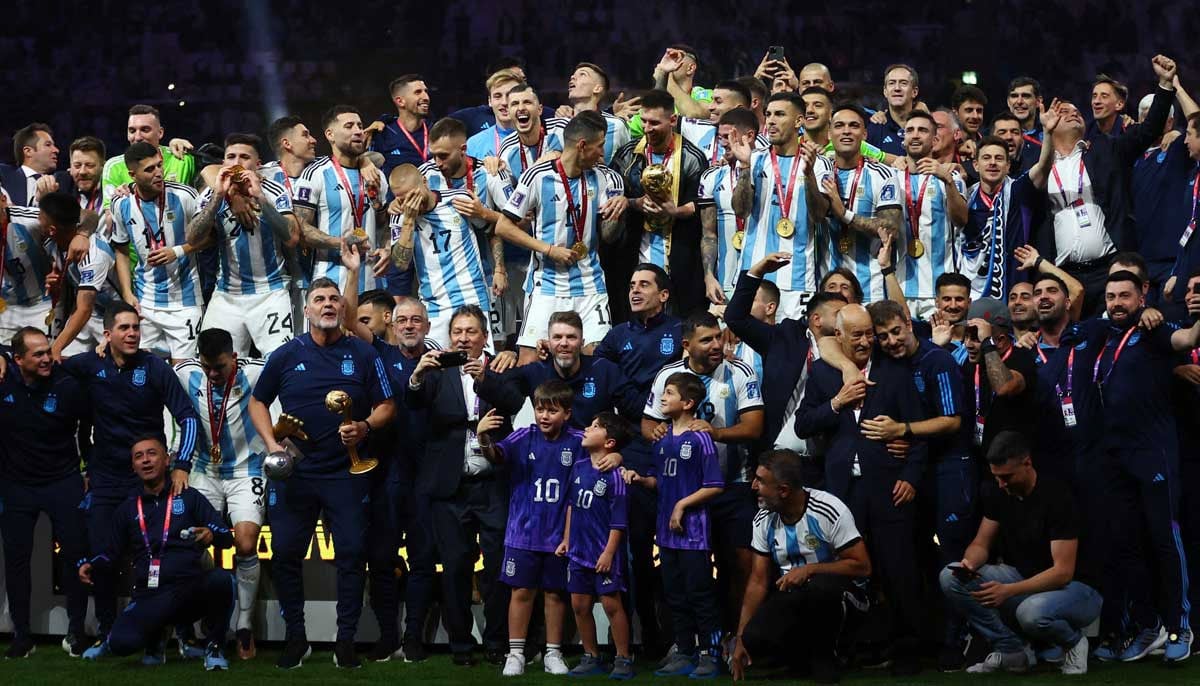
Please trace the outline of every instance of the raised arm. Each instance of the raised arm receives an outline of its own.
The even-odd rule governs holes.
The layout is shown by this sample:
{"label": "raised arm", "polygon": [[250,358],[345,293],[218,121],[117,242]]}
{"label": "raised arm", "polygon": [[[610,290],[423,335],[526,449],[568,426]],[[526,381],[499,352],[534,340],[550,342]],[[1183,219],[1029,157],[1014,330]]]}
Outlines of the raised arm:
{"label": "raised arm", "polygon": [[1060,119],[1059,111],[1060,103],[1056,97],[1048,108],[1040,106],[1040,119],[1044,134],[1044,140],[1038,160],[1027,172],[1030,181],[1035,188],[1044,189],[1054,161],[1054,149],[1051,143],[1051,135],[1057,127]]}

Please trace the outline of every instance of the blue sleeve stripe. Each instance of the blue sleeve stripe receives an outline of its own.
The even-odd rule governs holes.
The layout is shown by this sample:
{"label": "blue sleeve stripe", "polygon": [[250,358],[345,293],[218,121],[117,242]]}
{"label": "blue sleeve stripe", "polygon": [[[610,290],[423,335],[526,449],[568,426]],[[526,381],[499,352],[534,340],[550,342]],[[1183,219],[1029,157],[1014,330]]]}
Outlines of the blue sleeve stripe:
{"label": "blue sleeve stripe", "polygon": [[180,423],[181,433],[179,452],[177,459],[183,462],[191,462],[195,445],[198,420],[194,417],[190,417],[185,419]]}
{"label": "blue sleeve stripe", "polygon": [[385,367],[381,359],[377,357],[374,362],[377,376],[384,396],[387,398],[392,398],[394,394],[393,394]]}
{"label": "blue sleeve stripe", "polygon": [[949,372],[941,372],[938,376],[938,382],[943,405],[943,412],[945,416],[955,416],[957,413],[950,384]]}

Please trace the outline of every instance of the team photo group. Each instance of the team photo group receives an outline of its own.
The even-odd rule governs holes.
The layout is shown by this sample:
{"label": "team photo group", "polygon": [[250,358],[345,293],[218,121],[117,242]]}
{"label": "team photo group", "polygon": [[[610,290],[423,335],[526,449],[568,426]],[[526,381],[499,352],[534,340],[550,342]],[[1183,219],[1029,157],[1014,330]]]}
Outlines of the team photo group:
{"label": "team photo group", "polygon": [[[454,666],[604,678],[803,678],[825,684],[873,667],[907,678],[924,671],[1085,673],[1100,662],[1184,662],[1191,653],[1192,575],[1200,558],[1200,201],[1200,107],[1187,90],[1196,82],[1164,54],[1138,64],[1147,93],[1100,73],[1087,93],[1048,93],[1034,76],[1012,78],[1000,103],[966,82],[944,103],[923,95],[919,65],[892,64],[876,74],[871,109],[844,94],[825,64],[791,64],[783,46],[768,46],[754,75],[722,78],[693,46],[669,44],[636,91],[612,88],[604,65],[582,61],[567,74],[528,74],[520,59],[497,60],[477,88],[488,103],[437,115],[436,74],[406,74],[378,87],[394,112],[379,118],[331,101],[320,120],[283,115],[261,131],[224,131],[221,144],[192,142],[153,105],[123,106],[127,144],[111,149],[118,132],[60,131],[37,121],[13,132],[13,165],[0,165],[0,521],[11,638],[4,658],[38,660],[33,614],[35,525],[50,518],[68,627],[61,649],[83,661],[165,663],[168,648],[212,671],[257,659],[295,670],[330,640],[334,666],[425,661],[445,643]],[[333,537],[337,623],[309,642],[304,571],[315,534]],[[269,580],[285,632],[266,657],[260,590]]]}

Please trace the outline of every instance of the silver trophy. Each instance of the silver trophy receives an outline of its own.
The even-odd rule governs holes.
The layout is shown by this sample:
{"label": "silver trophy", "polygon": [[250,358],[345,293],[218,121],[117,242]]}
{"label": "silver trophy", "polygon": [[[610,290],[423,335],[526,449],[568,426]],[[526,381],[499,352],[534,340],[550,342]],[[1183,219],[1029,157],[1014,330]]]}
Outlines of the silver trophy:
{"label": "silver trophy", "polygon": [[275,439],[283,444],[287,449],[270,453],[263,459],[263,470],[268,479],[275,480],[283,480],[289,478],[294,471],[296,462],[300,455],[291,438],[295,437],[301,440],[308,440],[307,436],[303,429],[303,422],[289,414],[282,414],[273,427],[273,432]]}

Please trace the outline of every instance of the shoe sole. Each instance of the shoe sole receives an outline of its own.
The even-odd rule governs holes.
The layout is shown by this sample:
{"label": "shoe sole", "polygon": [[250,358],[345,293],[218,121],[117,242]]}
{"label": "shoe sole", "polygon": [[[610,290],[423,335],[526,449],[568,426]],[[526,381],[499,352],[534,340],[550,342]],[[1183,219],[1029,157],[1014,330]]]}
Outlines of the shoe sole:
{"label": "shoe sole", "polygon": [[611,672],[608,676],[609,679],[614,680],[627,680],[632,679],[635,675],[634,673],[624,674],[611,674]]}
{"label": "shoe sole", "polygon": [[1139,661],[1150,655],[1152,651],[1166,643],[1165,638],[1164,638],[1161,644],[1157,641],[1135,656],[1118,658],[1122,662],[1134,662]]}
{"label": "shoe sole", "polygon": [[31,647],[24,655],[16,656],[10,656],[6,655],[4,658],[5,660],[16,659],[27,659],[36,652],[36,645]]}
{"label": "shoe sole", "polygon": [[71,658],[82,658],[83,650],[78,653],[74,653],[71,647],[66,638],[64,638],[61,646],[66,654]]}
{"label": "shoe sole", "polygon": [[225,665],[211,665],[213,666],[205,665],[205,671],[228,671],[228,664]]}
{"label": "shoe sole", "polygon": [[290,671],[290,670],[297,669],[303,666],[304,660],[310,657],[312,653],[312,649],[310,645],[306,650],[304,654],[297,663],[297,664],[291,667],[280,667],[277,663],[276,667],[282,669]]}
{"label": "shoe sole", "polygon": [[339,664],[338,659],[336,653],[333,657],[333,664],[336,668],[351,669],[359,669],[362,667],[361,660],[358,665],[353,665],[343,666]]}

